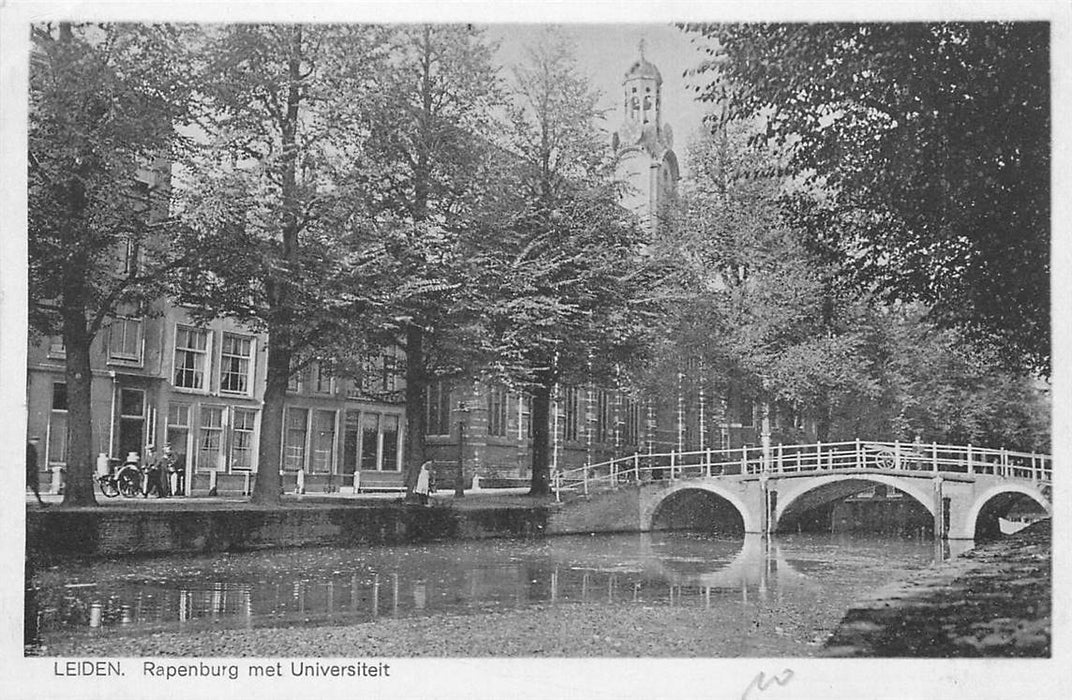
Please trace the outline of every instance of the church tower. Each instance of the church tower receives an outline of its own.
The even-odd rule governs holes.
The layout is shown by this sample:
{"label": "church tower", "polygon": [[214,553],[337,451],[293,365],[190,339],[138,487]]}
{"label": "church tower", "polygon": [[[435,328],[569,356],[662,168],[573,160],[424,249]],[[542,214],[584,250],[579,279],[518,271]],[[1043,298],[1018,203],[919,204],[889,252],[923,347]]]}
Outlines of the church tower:
{"label": "church tower", "polygon": [[673,150],[673,136],[669,125],[662,122],[662,77],[657,67],[646,59],[644,53],[645,47],[643,39],[639,46],[639,55],[625,74],[623,81],[623,119],[621,127],[613,136],[612,142],[618,158],[618,176],[625,186],[621,204],[638,215],[650,234],[654,234],[658,229],[660,214],[664,207],[675,200],[679,175],[677,158]]}

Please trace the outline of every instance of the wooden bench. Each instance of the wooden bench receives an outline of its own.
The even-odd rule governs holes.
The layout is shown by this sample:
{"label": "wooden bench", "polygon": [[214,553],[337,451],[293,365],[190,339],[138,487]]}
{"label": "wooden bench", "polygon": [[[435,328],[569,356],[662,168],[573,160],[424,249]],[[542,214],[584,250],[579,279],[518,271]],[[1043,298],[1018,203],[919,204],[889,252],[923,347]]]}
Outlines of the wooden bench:
{"label": "wooden bench", "polygon": [[403,471],[361,471],[355,474],[354,480],[356,492],[404,492],[406,488],[403,477]]}

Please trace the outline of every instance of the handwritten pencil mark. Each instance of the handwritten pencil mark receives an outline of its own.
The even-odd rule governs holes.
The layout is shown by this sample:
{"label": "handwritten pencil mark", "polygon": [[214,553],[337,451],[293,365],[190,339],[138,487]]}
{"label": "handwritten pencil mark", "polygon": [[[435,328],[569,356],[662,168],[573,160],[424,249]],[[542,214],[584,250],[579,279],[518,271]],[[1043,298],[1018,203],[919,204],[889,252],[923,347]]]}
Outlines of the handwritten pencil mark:
{"label": "handwritten pencil mark", "polygon": [[794,674],[792,670],[787,668],[777,674],[773,674],[769,679],[764,672],[758,673],[745,690],[742,696],[742,700],[747,700],[753,690],[757,690],[762,693],[776,683],[780,687],[786,686],[792,678]]}

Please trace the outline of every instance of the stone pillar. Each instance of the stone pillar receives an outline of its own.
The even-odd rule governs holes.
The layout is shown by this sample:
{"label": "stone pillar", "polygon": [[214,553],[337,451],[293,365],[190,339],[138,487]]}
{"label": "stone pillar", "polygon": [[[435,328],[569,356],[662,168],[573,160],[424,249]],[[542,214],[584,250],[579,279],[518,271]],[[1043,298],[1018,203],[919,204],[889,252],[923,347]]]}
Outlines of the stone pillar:
{"label": "stone pillar", "polygon": [[947,534],[945,526],[943,495],[943,478],[940,476],[936,476],[932,479],[934,491],[934,538],[937,540],[945,539]]}
{"label": "stone pillar", "polygon": [[761,475],[759,481],[760,496],[759,509],[759,531],[765,536],[770,534],[770,502],[769,479],[766,475]]}

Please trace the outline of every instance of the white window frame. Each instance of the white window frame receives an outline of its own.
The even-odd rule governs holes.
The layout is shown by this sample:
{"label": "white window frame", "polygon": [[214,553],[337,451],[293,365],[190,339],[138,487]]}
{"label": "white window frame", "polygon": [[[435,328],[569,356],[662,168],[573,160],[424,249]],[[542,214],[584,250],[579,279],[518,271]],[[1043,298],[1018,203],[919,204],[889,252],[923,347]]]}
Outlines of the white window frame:
{"label": "white window frame", "polygon": [[[124,317],[120,316],[110,319],[107,340],[107,347],[108,363],[117,364],[139,366],[143,365],[144,347],[144,328],[143,319],[131,317]],[[123,329],[124,339],[128,336],[132,324],[136,330],[136,335],[134,353],[116,352],[114,338],[118,326]]]}
{"label": "white window frame", "polygon": [[[213,333],[207,329],[200,329],[192,326],[176,324],[172,358],[172,371],[171,376],[172,384],[176,390],[187,392],[205,394],[209,393],[212,374],[211,360],[212,356]],[[188,353],[196,353],[201,355],[203,359],[203,365],[200,373],[202,379],[200,387],[191,387],[182,385],[178,381],[178,375],[180,368],[178,357],[179,352]],[[180,348],[178,342],[180,332],[185,332],[189,334],[202,334],[205,339],[205,350],[192,349],[185,347]],[[197,372],[196,368],[192,371]],[[182,370],[186,371],[183,366]]]}
{"label": "white window frame", "polygon": [[[281,446],[282,452],[282,470],[287,471],[300,471],[307,470],[310,450],[310,431],[309,422],[312,411],[308,406],[286,406],[284,414],[282,442]],[[303,422],[303,435],[302,452],[300,462],[297,466],[292,466],[290,462],[288,435],[291,429],[290,417],[293,411],[305,411],[305,416]]]}
{"label": "white window frame", "polygon": [[[52,380],[51,385],[51,390],[49,398],[49,419],[44,451],[46,467],[66,465],[66,458],[69,449],[67,431],[69,416],[68,408],[55,408],[56,385],[64,386],[65,404],[69,401],[66,392],[66,382]],[[54,432],[58,429],[62,430],[62,459],[54,458],[52,452]],[[57,421],[60,417],[63,421]]]}
{"label": "white window frame", "polygon": [[[220,342],[219,375],[219,390],[221,394],[244,396],[252,396],[255,372],[256,350],[256,337],[251,335],[223,331]],[[229,337],[242,341],[248,341],[249,353],[244,356],[225,352]],[[239,377],[244,374],[244,388],[238,390],[225,387],[225,374]],[[232,373],[228,371],[230,364],[234,360],[246,362],[245,372]]]}
{"label": "white window frame", "polygon": [[[377,469],[380,471],[399,472],[403,470],[402,455],[402,446],[404,442],[402,414],[392,412],[385,412],[380,414],[377,439],[379,444],[379,449]],[[388,453],[385,438],[386,433],[385,426],[388,419],[395,421],[395,441],[393,447],[393,455],[392,459],[396,468],[389,470],[385,469]]]}
{"label": "white window frame", "polygon": [[[231,471],[250,472],[255,472],[257,468],[257,443],[259,412],[253,408],[238,406],[232,406],[230,410],[232,416],[230,421],[231,429],[231,434],[228,447],[229,464]],[[248,447],[249,461],[248,466],[240,465],[236,455],[239,450],[237,436],[240,434],[248,434],[250,442]],[[252,418],[252,425],[248,428],[239,428],[238,413],[249,414]]]}
{"label": "white window frame", "polygon": [[300,369],[293,372],[288,378],[287,392],[294,394],[304,394],[310,383],[310,366],[306,365]]}
{"label": "white window frame", "polygon": [[[315,394],[332,395],[336,393],[336,378],[325,369],[321,363],[317,362],[312,369],[311,385]],[[327,381],[327,389],[322,388],[325,378]]]}
{"label": "white window frame", "polygon": [[[307,439],[309,473],[332,474],[336,473],[336,468],[338,461],[336,453],[336,447],[338,440],[338,425],[339,411],[332,409],[313,408],[308,415],[309,424],[306,431]],[[331,441],[327,450],[327,464],[326,469],[317,469],[317,455],[325,451],[318,449],[320,432],[317,422],[317,417],[322,414],[331,414],[331,422],[332,428]]]}
{"label": "white window frame", "polygon": [[[227,406],[218,404],[203,404],[198,407],[196,440],[195,447],[195,469],[200,472],[208,472],[213,470],[224,471],[226,467],[226,461],[225,438],[227,426]],[[203,453],[202,442],[207,431],[218,433],[219,441],[216,451],[216,464],[202,464]],[[220,410],[220,426],[205,426],[204,419],[207,411]]]}

